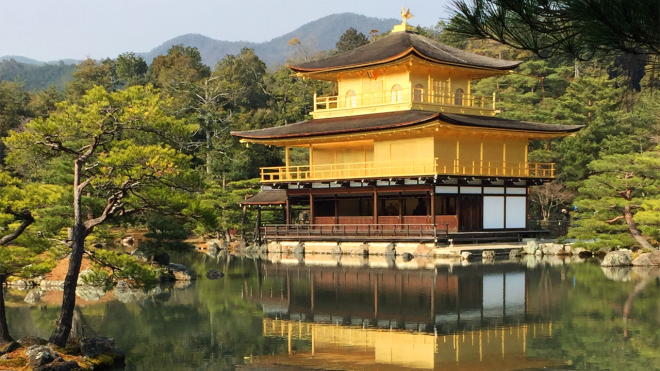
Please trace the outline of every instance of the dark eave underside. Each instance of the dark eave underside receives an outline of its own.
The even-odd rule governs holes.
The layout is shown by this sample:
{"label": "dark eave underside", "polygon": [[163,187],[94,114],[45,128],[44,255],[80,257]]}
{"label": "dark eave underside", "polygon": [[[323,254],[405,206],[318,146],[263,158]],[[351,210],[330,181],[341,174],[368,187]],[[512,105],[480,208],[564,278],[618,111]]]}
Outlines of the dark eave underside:
{"label": "dark eave underside", "polygon": [[286,203],[286,190],[262,190],[257,194],[247,199],[240,203],[242,205],[280,205]]}
{"label": "dark eave underside", "polygon": [[518,66],[522,62],[516,61],[511,61],[487,57],[471,53],[445,45],[433,40],[412,32],[396,32],[376,41],[344,53],[323,59],[288,67],[297,72],[313,72],[360,67],[365,65],[383,63],[406,56],[415,50],[420,57],[443,63],[500,70],[509,70]]}
{"label": "dark eave underside", "polygon": [[458,126],[462,126],[499,129],[528,132],[559,133],[572,133],[581,129],[582,125],[565,125],[541,124],[515,120],[511,120],[488,116],[478,116],[420,111],[414,110],[396,112],[362,115],[334,118],[314,119],[294,124],[250,131],[231,132],[235,137],[257,140],[264,139],[284,139],[302,137],[358,133],[400,128],[422,124],[437,120]]}

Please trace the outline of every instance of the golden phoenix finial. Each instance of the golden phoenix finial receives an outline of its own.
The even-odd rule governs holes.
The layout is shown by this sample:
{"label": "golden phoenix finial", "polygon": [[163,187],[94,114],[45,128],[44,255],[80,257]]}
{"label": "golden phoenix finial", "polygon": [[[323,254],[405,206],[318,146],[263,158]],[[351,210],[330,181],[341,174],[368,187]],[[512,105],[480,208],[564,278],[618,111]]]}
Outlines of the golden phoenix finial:
{"label": "golden phoenix finial", "polygon": [[402,7],[401,13],[400,13],[403,19],[403,23],[404,25],[407,24],[407,20],[412,18],[414,17],[410,11],[410,9],[405,10],[407,9],[404,7]]}

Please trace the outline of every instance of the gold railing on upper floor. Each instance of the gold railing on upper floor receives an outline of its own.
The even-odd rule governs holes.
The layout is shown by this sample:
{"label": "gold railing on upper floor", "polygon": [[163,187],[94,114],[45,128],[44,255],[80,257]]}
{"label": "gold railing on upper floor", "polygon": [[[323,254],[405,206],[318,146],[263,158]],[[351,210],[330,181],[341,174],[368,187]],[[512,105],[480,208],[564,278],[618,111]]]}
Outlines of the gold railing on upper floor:
{"label": "gold railing on upper floor", "polygon": [[386,161],[332,164],[317,165],[269,167],[261,168],[261,182],[317,181],[329,181],[372,178],[410,177],[420,176],[445,175],[485,176],[500,177],[554,178],[554,163],[524,163],[481,161],[472,161],[454,160],[448,164],[439,164],[438,158],[433,159]]}
{"label": "gold railing on upper floor", "polygon": [[402,88],[359,94],[348,94],[344,96],[326,96],[320,97],[314,96],[314,112],[334,110],[397,104],[404,103],[425,103],[440,106],[453,106],[479,108],[490,110],[495,110],[495,94],[491,97],[477,96],[470,94],[445,91],[429,91],[424,89],[412,88]]}
{"label": "gold railing on upper floor", "polygon": [[472,161],[454,160],[453,173],[448,173],[445,165],[438,173],[445,174],[481,176],[499,176],[522,177],[549,178],[554,178],[554,163],[528,163],[481,161]]}

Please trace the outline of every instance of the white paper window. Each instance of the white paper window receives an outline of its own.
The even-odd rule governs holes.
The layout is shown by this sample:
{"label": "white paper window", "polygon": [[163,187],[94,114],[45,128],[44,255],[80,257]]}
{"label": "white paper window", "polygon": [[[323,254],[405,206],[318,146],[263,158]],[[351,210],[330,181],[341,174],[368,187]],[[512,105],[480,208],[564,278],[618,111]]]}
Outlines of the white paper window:
{"label": "white paper window", "polygon": [[482,188],[480,187],[471,187],[467,186],[465,187],[461,187],[460,189],[460,193],[463,194],[481,194],[482,192]]}
{"label": "white paper window", "polygon": [[524,197],[507,197],[506,202],[506,228],[526,228],[526,215],[527,211],[526,198]]}
{"label": "white paper window", "polygon": [[439,194],[457,194],[458,192],[458,187],[456,186],[436,186],[436,188],[435,192]]}
{"label": "white paper window", "polygon": [[484,196],[483,203],[483,229],[504,229],[504,196]]}
{"label": "white paper window", "polygon": [[507,194],[526,195],[527,193],[527,188],[509,188],[511,187],[507,188]]}

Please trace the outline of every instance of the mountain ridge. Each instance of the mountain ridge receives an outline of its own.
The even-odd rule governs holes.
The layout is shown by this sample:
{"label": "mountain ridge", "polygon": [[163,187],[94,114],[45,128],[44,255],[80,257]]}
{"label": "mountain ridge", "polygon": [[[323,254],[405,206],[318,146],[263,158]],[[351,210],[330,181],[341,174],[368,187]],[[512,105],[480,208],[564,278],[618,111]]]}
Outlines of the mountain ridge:
{"label": "mountain ridge", "polygon": [[[394,25],[401,22],[393,18],[384,19],[352,13],[339,13],[326,16],[305,24],[290,32],[263,42],[217,40],[207,36],[191,33],[178,36],[166,41],[147,52],[135,52],[141,56],[150,64],[155,57],[160,54],[164,55],[171,46],[181,44],[198,47],[204,63],[212,67],[221,59],[229,54],[233,55],[238,54],[243,47],[253,48],[256,54],[270,67],[283,64],[294,54],[294,48],[287,43],[294,37],[299,39],[301,43],[315,52],[332,49],[339,38],[350,26],[367,35],[374,29],[383,32],[390,31]],[[21,56],[8,55],[0,57],[0,61],[13,59],[20,63],[37,65],[58,64],[59,61],[44,62]],[[77,59],[65,59],[66,64],[79,63]]]}

